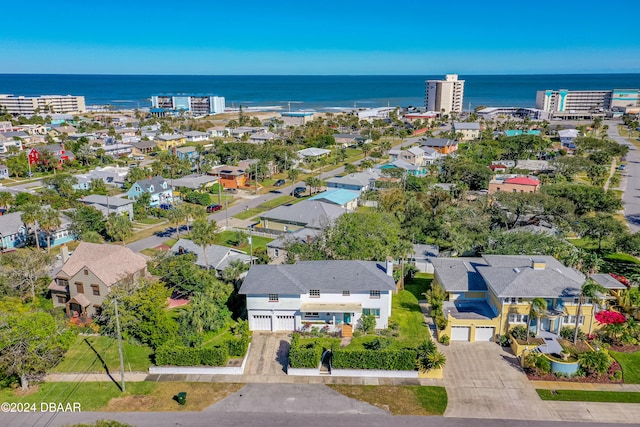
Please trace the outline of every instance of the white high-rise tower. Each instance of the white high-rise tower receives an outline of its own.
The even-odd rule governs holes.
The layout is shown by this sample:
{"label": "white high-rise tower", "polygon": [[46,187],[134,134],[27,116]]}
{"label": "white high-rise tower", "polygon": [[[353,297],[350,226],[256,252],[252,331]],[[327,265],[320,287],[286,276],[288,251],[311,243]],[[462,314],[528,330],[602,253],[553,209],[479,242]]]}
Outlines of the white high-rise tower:
{"label": "white high-rise tower", "polygon": [[458,80],[458,74],[447,74],[444,80],[427,80],[425,91],[425,105],[427,110],[445,114],[452,112],[462,113],[464,101],[464,80]]}

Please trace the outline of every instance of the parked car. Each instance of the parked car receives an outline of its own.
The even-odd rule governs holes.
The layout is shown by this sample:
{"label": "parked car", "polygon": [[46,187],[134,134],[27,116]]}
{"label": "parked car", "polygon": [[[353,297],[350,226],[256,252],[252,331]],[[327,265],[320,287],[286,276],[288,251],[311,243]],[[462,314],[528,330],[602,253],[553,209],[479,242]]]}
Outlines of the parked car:
{"label": "parked car", "polygon": [[165,210],[170,210],[174,208],[173,205],[164,203],[166,204],[160,204],[159,207],[160,209]]}
{"label": "parked car", "polygon": [[212,205],[207,206],[206,210],[208,214],[209,213],[216,212],[222,209],[222,205],[216,204]]}
{"label": "parked car", "polygon": [[297,198],[298,198],[302,197],[307,190],[306,187],[297,187],[292,191],[291,195]]}
{"label": "parked car", "polygon": [[140,161],[145,160],[145,157],[143,156],[135,156],[134,159]]}
{"label": "parked car", "polygon": [[626,166],[625,164],[621,164],[618,169],[622,171],[626,170]]}
{"label": "parked car", "polygon": [[274,186],[277,187],[283,186],[286,182],[284,179],[280,179],[275,182]]}

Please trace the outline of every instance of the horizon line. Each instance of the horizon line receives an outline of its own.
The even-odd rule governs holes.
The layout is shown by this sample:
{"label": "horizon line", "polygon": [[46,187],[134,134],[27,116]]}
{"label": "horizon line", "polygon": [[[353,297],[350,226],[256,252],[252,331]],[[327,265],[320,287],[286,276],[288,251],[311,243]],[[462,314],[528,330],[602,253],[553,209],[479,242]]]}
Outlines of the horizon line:
{"label": "horizon line", "polygon": [[412,77],[454,74],[461,76],[562,76],[585,75],[639,75],[640,71],[636,72],[591,72],[561,73],[509,73],[487,74],[452,73],[422,74],[137,74],[95,73],[22,73],[0,72],[0,76],[20,75],[21,76],[137,76],[146,77],[150,76],[159,77],[172,77],[176,76],[185,77]]}

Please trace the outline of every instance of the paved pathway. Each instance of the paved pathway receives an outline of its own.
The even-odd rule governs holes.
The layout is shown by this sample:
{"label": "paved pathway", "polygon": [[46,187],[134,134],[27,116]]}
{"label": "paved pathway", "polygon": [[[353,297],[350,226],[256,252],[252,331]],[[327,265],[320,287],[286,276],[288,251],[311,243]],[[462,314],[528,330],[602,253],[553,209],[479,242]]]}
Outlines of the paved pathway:
{"label": "paved pathway", "polygon": [[277,333],[253,332],[248,358],[245,368],[245,376],[282,376],[286,375],[286,367],[288,364],[288,354],[290,346],[290,333]]}

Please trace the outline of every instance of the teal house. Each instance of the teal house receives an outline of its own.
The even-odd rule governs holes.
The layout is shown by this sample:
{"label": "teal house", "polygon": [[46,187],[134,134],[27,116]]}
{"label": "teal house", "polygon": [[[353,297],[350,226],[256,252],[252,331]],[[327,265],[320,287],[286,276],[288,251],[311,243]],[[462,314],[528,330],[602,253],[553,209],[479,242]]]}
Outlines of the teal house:
{"label": "teal house", "polygon": [[380,165],[380,170],[384,172],[384,170],[393,169],[400,169],[404,171],[408,175],[419,177],[423,177],[427,175],[427,166],[417,166],[403,160],[399,159],[381,166]]}
{"label": "teal house", "polygon": [[0,249],[3,250],[18,248],[26,245],[28,240],[28,230],[21,218],[22,212],[15,212],[0,216]]}
{"label": "teal house", "polygon": [[540,136],[541,132],[540,130],[505,130],[504,132],[505,136],[510,137],[518,136],[523,135],[527,135]]}
{"label": "teal house", "polygon": [[336,205],[344,208],[350,211],[355,210],[360,193],[356,191],[344,189],[333,189],[318,194],[310,198],[309,200],[315,200]]}
{"label": "teal house", "polygon": [[138,181],[127,191],[127,195],[130,200],[136,200],[144,193],[150,193],[151,196],[149,206],[152,207],[157,207],[163,204],[173,204],[173,189],[167,180],[160,176],[157,176],[152,178]]}
{"label": "teal house", "polygon": [[40,246],[44,248],[50,244],[50,247],[55,247],[72,241],[77,240],[77,234],[72,231],[71,223],[71,219],[61,212],[59,216],[61,224],[57,229],[48,231],[49,230],[38,230],[38,237]]}

